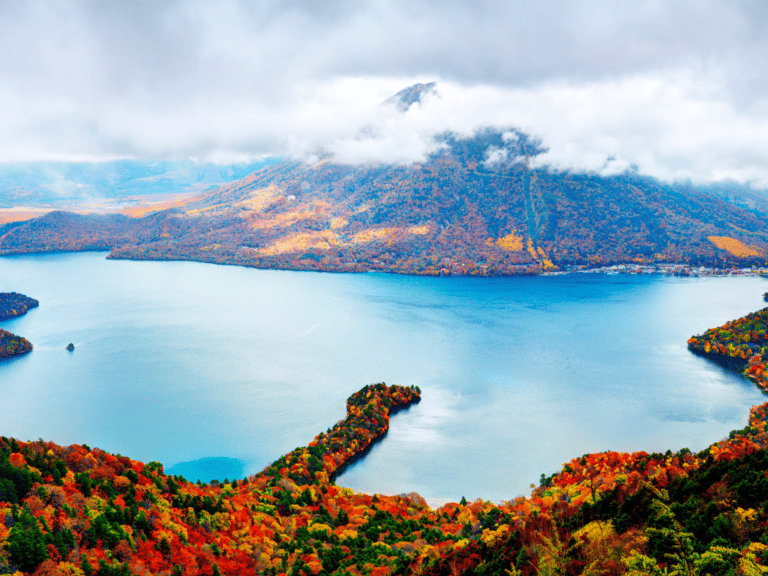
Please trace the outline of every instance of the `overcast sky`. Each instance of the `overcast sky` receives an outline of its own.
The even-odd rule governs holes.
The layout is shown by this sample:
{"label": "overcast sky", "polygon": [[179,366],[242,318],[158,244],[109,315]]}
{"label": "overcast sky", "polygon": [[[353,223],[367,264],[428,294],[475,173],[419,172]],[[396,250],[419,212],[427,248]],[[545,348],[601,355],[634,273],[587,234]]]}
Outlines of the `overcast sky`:
{"label": "overcast sky", "polygon": [[[467,133],[480,126],[516,127],[540,138],[550,151],[540,162],[579,170],[620,171],[630,166],[663,179],[734,180],[768,186],[768,1],[587,1],[315,0],[235,2],[149,1],[3,0],[0,9],[0,162],[46,159],[197,158],[228,162],[268,155],[307,156],[322,146],[346,161],[415,161],[429,152],[433,134],[449,129]],[[438,94],[403,114],[377,104],[407,85],[438,81]]]}

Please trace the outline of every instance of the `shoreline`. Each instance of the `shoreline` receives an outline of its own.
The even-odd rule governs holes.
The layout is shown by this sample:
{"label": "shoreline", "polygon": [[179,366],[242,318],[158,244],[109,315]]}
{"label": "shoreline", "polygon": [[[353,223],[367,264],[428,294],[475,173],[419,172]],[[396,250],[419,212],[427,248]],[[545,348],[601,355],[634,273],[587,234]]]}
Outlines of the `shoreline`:
{"label": "shoreline", "polygon": [[[420,389],[380,384],[367,385],[347,398],[347,417],[255,475],[230,482],[190,483],[180,476],[167,475],[159,462],[144,463],[83,445],[61,446],[43,440],[22,442],[0,436],[0,474],[6,494],[0,506],[6,524],[0,524],[0,541],[10,563],[28,573],[83,567],[83,572],[116,573],[185,573],[198,576],[243,574],[393,576],[397,574],[534,574],[553,567],[563,574],[579,574],[594,566],[594,573],[655,574],[673,566],[668,553],[649,544],[660,531],[656,519],[669,517],[684,541],[703,550],[695,557],[715,561],[723,555],[759,574],[768,563],[766,490],[768,470],[768,402],[751,407],[748,425],[695,454],[684,448],[675,453],[611,452],[589,453],[566,462],[560,471],[542,479],[529,495],[495,503],[482,500],[440,503],[414,493],[391,496],[355,492],[334,484],[334,473],[385,436],[391,415],[419,401]],[[768,313],[766,309],[732,321],[689,340],[702,356],[744,366],[758,381],[767,382],[761,354],[768,344]],[[32,530],[47,547],[31,558],[17,551],[21,530]],[[553,543],[564,550],[560,543],[568,543],[568,554],[552,555]],[[642,563],[648,570],[616,572]],[[728,496],[716,505],[712,495]]]}
{"label": "shoreline", "polygon": [[482,267],[464,272],[458,272],[446,269],[420,272],[401,270],[393,268],[363,266],[358,263],[347,268],[331,267],[300,267],[288,264],[265,262],[253,263],[222,260],[201,257],[197,258],[192,255],[179,257],[136,257],[132,255],[115,253],[114,249],[96,247],[92,249],[7,251],[0,253],[0,258],[20,257],[30,255],[68,254],[85,252],[90,253],[104,253],[107,260],[145,262],[190,262],[266,270],[339,274],[383,273],[419,277],[476,277],[490,278],[548,276],[559,276],[569,274],[642,275],[684,277],[730,277],[737,276],[768,277],[768,266],[758,266],[740,267],[735,264],[726,268],[703,265],[694,265],[683,263],[669,263],[649,264],[623,263],[594,267],[584,264],[565,265],[556,269],[544,269],[535,263],[528,265],[517,265],[517,269],[504,272],[490,272]]}

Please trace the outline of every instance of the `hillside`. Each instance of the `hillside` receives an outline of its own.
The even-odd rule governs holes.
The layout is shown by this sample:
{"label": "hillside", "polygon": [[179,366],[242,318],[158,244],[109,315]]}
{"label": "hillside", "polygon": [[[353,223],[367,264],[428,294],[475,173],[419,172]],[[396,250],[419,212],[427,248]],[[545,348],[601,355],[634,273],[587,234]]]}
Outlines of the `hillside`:
{"label": "hillside", "polygon": [[577,265],[593,266],[617,263],[675,262],[726,267],[736,264],[765,264],[768,260],[768,213],[686,185],[671,185],[631,173],[608,177],[554,171],[535,166],[540,147],[523,133],[487,129],[469,137],[442,135],[441,148],[424,162],[408,165],[348,165],[335,163],[329,155],[312,164],[285,161],[264,168],[236,182],[207,191],[183,206],[134,219],[117,216],[77,216],[55,212],[34,220],[0,226],[0,254],[61,250],[111,249],[113,258],[152,259],[185,259],[273,268],[349,271],[379,270],[415,274],[502,274],[531,273]]}
{"label": "hillside", "polygon": [[[276,461],[259,474],[244,479],[203,484],[166,474],[158,462],[146,464],[83,445],[64,447],[43,440],[26,442],[0,437],[0,573],[50,575],[125,576],[135,574],[342,576],[405,574],[438,575],[643,574],[735,575],[768,573],[768,403],[752,408],[748,426],[695,455],[686,449],[664,454],[606,452],[575,457],[553,476],[543,476],[530,496],[497,503],[463,500],[432,510],[417,493],[390,496],[358,494],[334,484],[336,475],[386,434],[391,413],[420,400],[419,389],[378,384],[365,387],[347,400],[347,418]],[[766,387],[765,350],[768,308],[689,339],[690,348],[715,359],[726,357],[738,363],[760,386]]]}

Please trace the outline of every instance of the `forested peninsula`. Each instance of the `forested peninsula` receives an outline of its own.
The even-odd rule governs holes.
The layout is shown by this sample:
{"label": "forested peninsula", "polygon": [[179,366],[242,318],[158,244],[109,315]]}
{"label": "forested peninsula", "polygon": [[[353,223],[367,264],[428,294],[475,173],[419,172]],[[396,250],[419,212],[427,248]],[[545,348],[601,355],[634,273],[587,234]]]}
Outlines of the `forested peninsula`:
{"label": "forested peninsula", "polygon": [[30,297],[14,292],[8,293],[0,293],[0,320],[8,319],[26,314],[28,310],[39,306],[39,301]]}
{"label": "forested peninsula", "polygon": [[24,338],[2,329],[0,329],[0,358],[5,358],[22,355],[30,352],[33,348],[32,344]]}
{"label": "forested peninsula", "polygon": [[[309,443],[278,459],[261,473],[242,479],[204,484],[165,474],[159,462],[146,464],[83,445],[64,447],[45,441],[26,442],[0,437],[0,573],[91,575],[166,574],[360,575],[417,574],[424,575],[655,574],[765,574],[768,569],[768,402],[752,408],[748,425],[697,454],[685,449],[664,454],[606,452],[573,458],[556,475],[543,476],[531,495],[497,503],[461,500],[432,510],[417,493],[390,496],[361,494],[336,486],[333,480],[344,465],[367,449],[388,430],[390,413],[419,401],[419,389],[379,384],[364,387],[347,400],[347,417]],[[689,348],[712,359],[732,358],[761,388],[768,386],[764,361],[768,313],[768,308],[689,339]]]}
{"label": "forested peninsula", "polygon": [[[10,293],[0,293],[0,320],[10,319],[25,314],[29,309],[39,306],[39,302],[22,294],[12,292]],[[2,329],[0,329],[0,358],[6,358],[21,355],[30,352],[33,348],[32,344],[24,338]]]}

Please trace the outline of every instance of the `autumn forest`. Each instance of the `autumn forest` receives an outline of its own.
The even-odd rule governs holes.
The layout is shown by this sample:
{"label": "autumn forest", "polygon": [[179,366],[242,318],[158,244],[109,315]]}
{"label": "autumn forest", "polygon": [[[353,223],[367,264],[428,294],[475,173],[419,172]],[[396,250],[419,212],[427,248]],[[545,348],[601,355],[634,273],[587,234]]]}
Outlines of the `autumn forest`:
{"label": "autumn forest", "polygon": [[[167,474],[160,462],[145,463],[84,445],[60,446],[53,442],[0,438],[0,573],[81,576],[144,575],[391,575],[762,574],[768,572],[768,403],[753,407],[747,427],[700,451],[577,454],[551,477],[543,474],[529,496],[498,502],[461,500],[433,508],[417,493],[394,496],[362,494],[335,485],[336,478],[386,436],[391,416],[421,401],[420,389],[379,383],[366,386],[348,398],[346,417],[252,476],[203,482]],[[445,133],[437,150],[425,161],[406,166],[343,165],[321,154],[315,163],[275,162],[240,180],[148,208],[127,207],[118,214],[56,212],[0,224],[0,255],[41,252],[105,250],[111,259],[188,260],[268,268],[345,272],[378,271],[430,275],[500,275],[529,274],[621,263],[689,263],[725,268],[766,264],[768,217],[765,206],[712,194],[686,184],[667,184],[630,172],[613,176],[559,172],[536,165],[541,145],[519,131],[484,130],[467,138]],[[689,351],[740,372],[767,391],[768,312],[767,308],[690,338]],[[39,305],[36,300],[16,293],[0,294],[0,320],[16,317]],[[0,329],[0,357],[29,353],[33,345],[22,337]]]}
{"label": "autumn forest", "polygon": [[[160,462],[143,463],[84,445],[60,446],[52,442],[0,438],[0,572],[46,575],[215,574],[311,575],[464,574],[762,574],[768,570],[768,403],[753,407],[747,427],[695,454],[685,448],[675,453],[604,453],[576,456],[551,477],[543,474],[530,496],[499,502],[461,500],[432,509],[418,493],[393,496],[360,494],[334,484],[337,475],[386,436],[391,415],[421,401],[419,388],[377,384],[365,386],[347,399],[347,416],[307,444],[283,456],[254,476],[201,483],[166,474]],[[768,340],[767,308],[688,339],[689,350],[740,371],[764,389],[768,384],[764,359]]]}
{"label": "autumn forest", "polygon": [[[9,293],[0,293],[0,321],[23,315],[31,308],[39,307],[39,301],[24,295],[13,292]],[[30,352],[33,347],[31,343],[24,338],[13,334],[0,328],[0,358],[16,356]]]}

